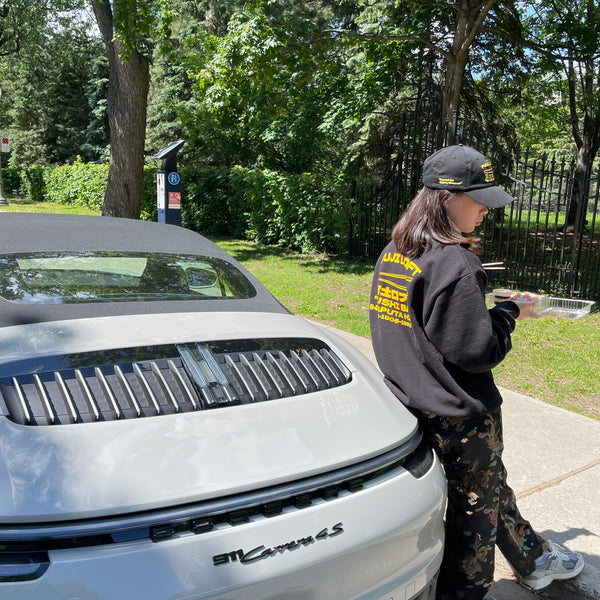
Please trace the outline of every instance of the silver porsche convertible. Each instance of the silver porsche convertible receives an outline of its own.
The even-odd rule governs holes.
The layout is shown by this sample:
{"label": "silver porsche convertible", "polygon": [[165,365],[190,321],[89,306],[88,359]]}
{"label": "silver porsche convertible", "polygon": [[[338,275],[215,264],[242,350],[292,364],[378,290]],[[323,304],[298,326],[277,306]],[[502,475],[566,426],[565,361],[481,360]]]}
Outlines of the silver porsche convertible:
{"label": "silver porsche convertible", "polygon": [[429,600],[442,556],[445,481],[437,458],[422,440],[416,419],[389,393],[378,370],[346,341],[290,313],[238,262],[204,237],[176,226],[114,218],[0,213],[0,597],[12,600]]}

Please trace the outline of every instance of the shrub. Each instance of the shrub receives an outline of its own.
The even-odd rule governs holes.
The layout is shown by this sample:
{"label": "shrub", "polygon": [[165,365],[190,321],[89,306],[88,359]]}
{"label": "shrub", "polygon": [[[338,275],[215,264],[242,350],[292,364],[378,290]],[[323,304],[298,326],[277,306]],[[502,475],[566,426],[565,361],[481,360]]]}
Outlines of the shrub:
{"label": "shrub", "polygon": [[240,204],[235,192],[230,183],[230,170],[224,167],[202,168],[187,167],[182,170],[182,223],[187,227],[208,235],[243,237],[246,229],[246,221],[243,208]]}
{"label": "shrub", "polygon": [[46,200],[52,202],[82,206],[85,206],[93,210],[101,210],[106,189],[108,170],[108,164],[84,164],[79,160],[72,165],[65,165],[54,168],[48,175],[46,185]]}
{"label": "shrub", "polygon": [[21,194],[21,169],[13,167],[2,167],[2,180],[3,192],[8,195],[17,196]]}
{"label": "shrub", "polygon": [[304,251],[318,251],[340,252],[348,233],[348,212],[349,200],[346,187],[341,181],[332,182],[314,174],[287,175],[272,171],[245,170],[233,168],[232,179],[243,182],[242,187],[248,208],[249,226],[248,235],[257,241],[271,245],[284,246]]}
{"label": "shrub", "polygon": [[156,178],[157,168],[146,166],[144,167],[141,212],[140,217],[142,220],[153,221],[157,221],[157,197]]}
{"label": "shrub", "polygon": [[233,237],[247,237],[264,244],[282,246],[304,251],[315,250],[337,252],[344,251],[348,233],[349,199],[346,186],[340,181],[332,182],[313,174],[291,175],[268,170],[253,169],[236,166],[231,169],[221,168],[185,169],[182,174],[183,182],[183,211],[182,219],[184,226],[209,235],[227,235]]}
{"label": "shrub", "polygon": [[21,169],[21,178],[20,193],[35,202],[43,202],[46,197],[46,177],[49,171],[47,167],[43,167],[39,165],[33,165],[25,169]]}
{"label": "shrub", "polygon": [[33,166],[7,167],[2,169],[3,187],[3,192],[9,195],[22,196],[30,199],[35,202],[43,202],[46,198],[46,178],[51,168],[38,165],[31,165]]}

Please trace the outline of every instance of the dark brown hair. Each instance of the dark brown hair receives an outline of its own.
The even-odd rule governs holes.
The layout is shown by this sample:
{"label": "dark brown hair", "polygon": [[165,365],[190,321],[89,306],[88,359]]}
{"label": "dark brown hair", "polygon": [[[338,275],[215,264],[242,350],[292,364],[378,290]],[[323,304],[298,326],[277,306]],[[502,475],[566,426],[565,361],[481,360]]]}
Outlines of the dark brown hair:
{"label": "dark brown hair", "polygon": [[441,190],[424,187],[412,201],[392,231],[392,239],[398,251],[410,258],[417,258],[425,252],[440,246],[452,244],[458,244],[477,254],[479,253],[479,238],[469,237],[464,236],[448,217],[444,205],[445,201],[453,197],[456,193],[445,190]]}

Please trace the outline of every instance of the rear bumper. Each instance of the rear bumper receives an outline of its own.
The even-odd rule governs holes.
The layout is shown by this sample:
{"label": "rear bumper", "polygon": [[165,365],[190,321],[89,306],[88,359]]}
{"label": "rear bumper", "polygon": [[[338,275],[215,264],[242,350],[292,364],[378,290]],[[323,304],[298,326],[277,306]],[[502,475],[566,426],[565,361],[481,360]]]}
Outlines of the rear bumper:
{"label": "rear bumper", "polygon": [[29,581],[0,583],[0,596],[22,600],[54,599],[59,600],[201,600],[284,600],[407,600],[415,597],[434,580],[441,561],[443,542],[443,513],[445,502],[445,480],[437,459],[431,469],[419,480],[400,468],[392,477],[355,493],[316,503],[304,509],[200,534],[186,533],[160,542],[142,541],[50,551],[48,568],[39,578]]}

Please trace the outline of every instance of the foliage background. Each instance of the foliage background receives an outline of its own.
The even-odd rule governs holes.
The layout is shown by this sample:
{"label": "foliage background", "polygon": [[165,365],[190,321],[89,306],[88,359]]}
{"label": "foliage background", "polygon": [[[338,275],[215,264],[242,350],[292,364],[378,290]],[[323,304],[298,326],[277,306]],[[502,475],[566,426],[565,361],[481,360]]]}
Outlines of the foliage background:
{"label": "foliage background", "polygon": [[[348,188],[341,180],[332,184],[317,174],[284,174],[270,170],[239,167],[188,167],[181,168],[183,197],[182,204],[182,225],[207,235],[247,237],[261,243],[312,252],[318,249],[334,253],[344,252],[347,238],[349,198],[347,194]],[[25,197],[35,202],[45,201],[60,204],[85,207],[97,211],[101,210],[107,183],[108,164],[86,164],[78,160],[74,164],[55,167],[9,167],[4,170],[4,189],[7,194]],[[142,206],[142,219],[157,220],[156,195],[156,167],[145,167]]]}
{"label": "foliage background", "polygon": [[[431,86],[459,92],[458,112],[470,111],[511,145],[539,155],[557,151],[592,160],[600,142],[600,95],[596,73],[600,72],[600,4],[598,0],[557,0],[551,4],[528,0],[468,0],[458,12],[447,1],[325,0],[180,0],[128,3],[118,0],[113,3],[117,37],[150,61],[151,80],[148,104],[142,217],[150,219],[155,212],[152,199],[152,155],[176,139],[186,140],[178,160],[184,177],[184,223],[198,231],[244,235],[259,241],[304,250],[341,251],[351,209],[350,184],[355,181],[381,181],[389,173],[397,154],[402,115],[412,110]],[[3,34],[0,38],[0,124],[11,139],[11,153],[2,160],[21,173],[14,184],[12,172],[5,175],[7,188],[31,198],[97,205],[101,200],[110,145],[107,106],[109,68],[106,52],[88,0],[3,0]],[[417,146],[423,122],[412,123]],[[455,73],[465,60],[460,86]],[[122,35],[131,26],[129,41]]]}

